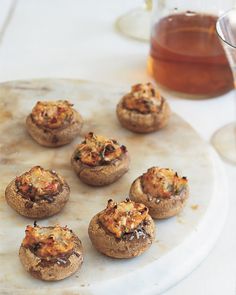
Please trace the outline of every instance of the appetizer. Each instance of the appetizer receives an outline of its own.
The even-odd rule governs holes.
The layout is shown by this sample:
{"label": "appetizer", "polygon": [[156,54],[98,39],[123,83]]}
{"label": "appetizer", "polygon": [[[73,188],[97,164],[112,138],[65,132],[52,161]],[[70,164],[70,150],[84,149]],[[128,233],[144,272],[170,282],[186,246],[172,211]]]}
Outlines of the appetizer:
{"label": "appetizer", "polygon": [[159,219],[167,218],[175,215],[181,211],[185,204],[189,196],[188,181],[186,177],[180,177],[177,173],[170,169],[164,168],[152,167],[145,173],[134,181],[131,186],[129,195],[132,200],[136,202],[141,202],[146,205],[149,209],[150,214],[152,218]]}
{"label": "appetizer", "polygon": [[68,185],[65,180],[54,171],[50,170],[46,170],[39,166],[35,166],[28,171],[12,180],[6,189],[5,193],[5,197],[8,204],[16,211],[20,214],[24,216],[36,219],[48,217],[53,215],[57,213],[62,210],[69,198],[70,193],[70,189]]}
{"label": "appetizer", "polygon": [[35,224],[35,227],[28,225],[25,231],[26,234],[19,249],[19,255],[21,262],[26,270],[35,278],[47,281],[54,281],[61,280],[73,274],[81,267],[83,260],[83,253],[81,241],[79,239],[69,228],[58,226],[60,225],[45,227],[41,227]]}
{"label": "appetizer", "polygon": [[128,94],[124,95],[118,104],[116,110],[117,116],[122,126],[132,131],[140,133],[146,133],[156,131],[166,126],[168,122],[170,115],[170,108],[167,102],[153,86],[150,82],[145,84],[139,84],[132,86],[131,90]]}
{"label": "appetizer", "polygon": [[83,120],[80,114],[76,110],[72,108],[73,104],[72,104],[67,101],[57,100],[59,101],[38,101],[33,109],[31,114],[27,116],[26,123],[26,127],[29,133],[33,138],[37,142],[41,145],[49,147],[56,147],[64,145],[69,143],[79,134],[82,127]]}
{"label": "appetizer", "polygon": [[109,184],[114,182],[119,179],[122,175],[128,171],[129,167],[129,156],[126,148],[124,145],[120,145],[116,140],[103,137],[90,132],[85,137],[84,141],[78,145],[73,154],[71,160],[72,165],[79,178],[85,183],[94,186],[101,186]]}
{"label": "appetizer", "polygon": [[120,203],[109,200],[106,209],[94,216],[90,222],[88,232],[92,243],[98,251],[108,256],[115,258],[131,258],[140,255],[150,247],[155,237],[155,225],[152,219],[148,213],[148,208],[144,205],[140,203],[136,203],[128,199]]}

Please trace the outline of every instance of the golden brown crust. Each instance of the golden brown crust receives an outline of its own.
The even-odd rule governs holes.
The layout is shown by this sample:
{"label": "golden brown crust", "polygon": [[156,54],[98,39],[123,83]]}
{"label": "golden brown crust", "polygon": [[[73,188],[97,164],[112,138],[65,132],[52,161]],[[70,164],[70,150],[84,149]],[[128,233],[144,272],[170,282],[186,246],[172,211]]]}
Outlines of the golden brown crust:
{"label": "golden brown crust", "polygon": [[110,184],[116,181],[122,176],[129,170],[129,165],[130,161],[128,153],[124,153],[120,158],[113,161],[110,164],[91,167],[82,163],[78,160],[75,160],[75,152],[74,152],[71,159],[71,163],[76,173],[81,180],[82,181],[87,184],[93,186],[102,186]]}
{"label": "golden brown crust", "polygon": [[184,190],[178,195],[173,195],[169,198],[157,198],[152,196],[152,195],[144,193],[141,182],[141,176],[140,176],[132,183],[129,194],[130,199],[136,202],[140,202],[146,205],[149,209],[149,214],[155,219],[162,219],[174,216],[180,212],[183,208],[184,207],[189,196],[189,190],[187,186],[185,190]]}
{"label": "golden brown crust", "polygon": [[109,232],[113,234],[118,238],[120,238],[127,233],[132,232],[135,228],[139,227],[141,223],[145,220],[148,214],[148,208],[143,204],[134,202],[128,199],[119,203],[115,202],[112,199],[108,200],[106,209],[102,211],[99,215],[99,221]]}
{"label": "golden brown crust", "polygon": [[90,222],[88,230],[89,236],[92,243],[95,248],[100,252],[108,256],[115,258],[130,258],[141,255],[145,251],[149,248],[154,240],[155,236],[155,225],[151,217],[148,215],[145,220],[146,224],[143,227],[145,231],[135,232],[131,235],[127,235],[127,239],[121,238],[116,238],[113,234],[108,232],[102,225],[99,221],[99,215],[101,212],[94,216]]}
{"label": "golden brown crust", "polygon": [[117,116],[122,126],[132,131],[139,133],[147,133],[159,130],[166,126],[169,120],[170,115],[171,113],[170,108],[168,104],[164,99],[163,103],[162,110],[158,113],[143,114],[132,111],[125,108],[123,106],[122,99],[118,104],[116,110]]}
{"label": "golden brown crust", "polygon": [[21,193],[20,194],[16,185],[16,179],[12,180],[7,187],[5,193],[5,197],[7,202],[15,211],[24,216],[35,219],[43,218],[51,216],[56,214],[62,210],[69,198],[70,193],[70,189],[68,185],[64,179],[58,175],[57,175],[62,182],[62,190],[58,194],[53,197],[53,200],[49,200],[43,199],[36,202],[32,201],[28,198],[24,198]]}
{"label": "golden brown crust", "polygon": [[57,100],[53,101],[38,101],[32,110],[31,114],[32,118],[33,121],[39,126],[43,128],[55,129],[62,128],[70,124],[74,119],[72,106],[74,105],[69,102],[70,101],[64,100]]}
{"label": "golden brown crust", "polygon": [[32,118],[31,114],[27,116],[26,121],[26,126],[27,130],[34,140],[40,144],[40,145],[48,147],[57,147],[70,143],[80,132],[83,124],[83,120],[81,116],[78,112],[73,109],[73,114],[74,120],[67,126],[63,128],[52,129],[48,128],[39,127],[32,119]]}
{"label": "golden brown crust", "polygon": [[26,197],[33,201],[39,200],[44,197],[52,197],[60,192],[63,184],[63,180],[57,175],[55,171],[45,169],[39,166],[34,166],[28,171],[24,173],[18,177],[16,177],[16,185],[20,194],[24,197]]}
{"label": "golden brown crust", "polygon": [[73,233],[75,241],[75,246],[73,252],[67,257],[59,258],[61,257],[55,258],[54,256],[53,260],[47,259],[43,259],[35,254],[30,249],[26,247],[22,244],[19,251],[19,255],[21,262],[27,271],[33,276],[38,279],[49,281],[54,281],[61,280],[71,275],[77,271],[81,266],[83,262],[83,251],[81,242],[77,236]]}
{"label": "golden brown crust", "polygon": [[90,133],[86,134],[84,140],[77,146],[75,159],[80,160],[84,164],[90,166],[97,166],[104,165],[108,164],[114,160],[118,159],[121,155],[127,151],[125,146],[119,144],[116,140],[107,138],[100,135],[96,135],[92,132],[88,132]]}

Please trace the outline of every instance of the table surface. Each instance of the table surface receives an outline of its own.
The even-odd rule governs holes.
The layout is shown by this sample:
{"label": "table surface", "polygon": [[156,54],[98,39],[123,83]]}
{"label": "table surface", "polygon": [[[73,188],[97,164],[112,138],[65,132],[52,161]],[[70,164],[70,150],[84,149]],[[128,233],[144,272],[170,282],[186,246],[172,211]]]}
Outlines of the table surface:
{"label": "table surface", "polygon": [[[142,4],[142,0],[89,0],[85,1],[79,0],[0,0],[0,82],[11,80],[47,77],[73,78],[90,80],[100,82],[105,82],[118,85],[149,81],[150,79],[146,70],[146,62],[149,49],[148,44],[136,41],[122,36],[115,30],[114,23],[119,16],[132,9]],[[236,202],[234,185],[236,170],[234,166],[224,163],[229,183],[229,199],[230,203],[228,215],[224,229],[214,248],[206,259],[186,278],[178,284],[164,293],[166,295],[194,294],[236,295],[236,216],[235,212]],[[206,141],[210,141],[211,136],[217,128],[235,119],[235,95],[233,91],[223,96],[207,100],[197,101],[168,97],[172,109],[190,123]]]}

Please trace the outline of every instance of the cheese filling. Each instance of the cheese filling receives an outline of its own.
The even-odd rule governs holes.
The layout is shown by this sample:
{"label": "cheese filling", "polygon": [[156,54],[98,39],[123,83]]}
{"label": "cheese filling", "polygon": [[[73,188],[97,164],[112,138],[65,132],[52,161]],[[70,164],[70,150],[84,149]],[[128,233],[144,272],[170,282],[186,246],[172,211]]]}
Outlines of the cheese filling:
{"label": "cheese filling", "polygon": [[113,201],[109,199],[107,207],[99,216],[99,220],[102,224],[110,232],[114,234],[117,238],[121,238],[124,234],[133,232],[146,218],[148,214],[148,209],[145,205],[128,200],[124,201],[120,203],[113,202]]}
{"label": "cheese filling", "polygon": [[36,104],[31,113],[32,119],[38,126],[46,128],[54,129],[64,127],[71,123],[73,120],[73,111],[72,106],[74,106],[67,101],[57,100],[59,101],[40,101]]}
{"label": "cheese filling", "polygon": [[95,166],[107,164],[114,160],[118,158],[124,153],[126,152],[126,147],[120,144],[115,140],[106,138],[102,136],[93,134],[92,131],[85,136],[85,140],[80,144],[77,147],[75,158],[75,160],[79,160],[83,163],[90,166]]}
{"label": "cheese filling", "polygon": [[36,167],[31,168],[31,170],[16,178],[16,181],[15,181],[18,192],[22,194],[22,196],[27,197],[33,201],[39,200],[44,196],[53,196],[57,194],[61,191],[62,187],[62,183],[60,179],[55,172],[50,171],[46,170],[39,166],[34,166]]}
{"label": "cheese filling", "polygon": [[68,254],[74,249],[75,245],[75,237],[71,230],[66,227],[60,227],[58,224],[54,227],[41,227],[37,226],[33,227],[28,225],[25,230],[26,235],[22,243],[23,246],[32,250],[37,256],[42,257],[54,257]]}
{"label": "cheese filling", "polygon": [[154,113],[159,112],[162,106],[163,100],[159,93],[153,86],[150,82],[145,84],[139,84],[132,86],[131,92],[124,96],[123,99],[123,105],[126,109],[136,111],[143,114]]}
{"label": "cheese filling", "polygon": [[153,197],[160,198],[169,198],[172,196],[177,195],[181,195],[182,192],[187,189],[188,183],[188,181],[186,177],[182,177],[178,176],[177,172],[172,171],[174,170],[163,168],[153,167],[149,169],[148,170],[148,171],[142,175],[141,180],[142,187],[144,193],[149,194]]}

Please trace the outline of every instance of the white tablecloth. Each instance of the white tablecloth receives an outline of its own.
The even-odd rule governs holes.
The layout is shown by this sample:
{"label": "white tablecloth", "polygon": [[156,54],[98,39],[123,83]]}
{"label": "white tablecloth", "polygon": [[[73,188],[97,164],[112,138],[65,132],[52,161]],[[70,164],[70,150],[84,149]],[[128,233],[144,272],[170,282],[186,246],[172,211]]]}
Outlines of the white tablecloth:
{"label": "white tablecloth", "polygon": [[[146,61],[149,49],[148,44],[132,40],[121,35],[115,30],[114,22],[119,16],[143,2],[136,0],[85,0],[0,0],[0,82],[17,79],[24,79],[46,77],[53,77],[76,78],[116,84],[132,84],[150,80],[146,70]],[[171,289],[165,292],[165,295],[195,294],[236,295],[236,289],[236,194],[235,189],[236,167],[224,163],[230,187],[230,206],[227,220],[223,231],[216,245],[204,262],[185,279]],[[172,109],[179,114],[193,126],[205,140],[209,141],[212,134],[219,127],[235,119],[235,97],[233,92],[217,98],[200,101],[193,101],[173,98],[169,99]],[[222,195],[222,203],[227,196]]]}

